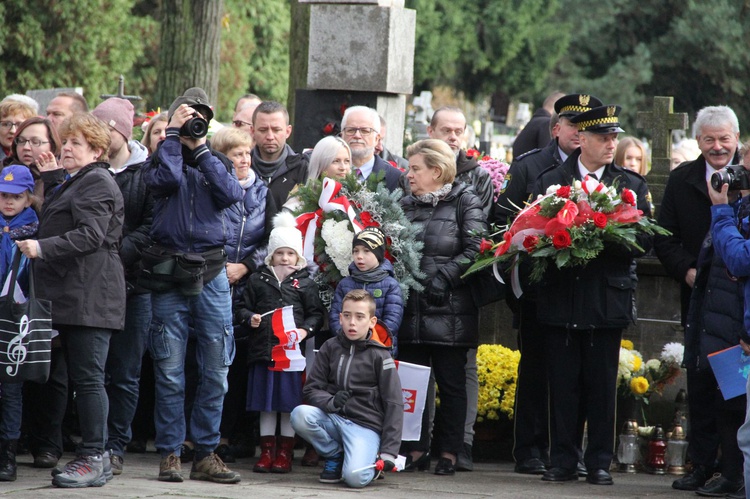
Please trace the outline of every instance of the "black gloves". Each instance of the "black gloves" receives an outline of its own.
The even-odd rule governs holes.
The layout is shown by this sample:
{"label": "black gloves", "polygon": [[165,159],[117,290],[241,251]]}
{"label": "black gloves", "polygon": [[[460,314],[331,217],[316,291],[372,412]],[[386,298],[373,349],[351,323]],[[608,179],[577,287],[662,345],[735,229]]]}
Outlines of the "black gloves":
{"label": "black gloves", "polygon": [[336,410],[343,408],[346,403],[351,396],[351,392],[346,390],[340,390],[334,395],[333,402],[333,406]]}
{"label": "black gloves", "polygon": [[427,303],[432,306],[442,306],[447,298],[450,286],[446,278],[439,271],[425,289],[425,295]]}

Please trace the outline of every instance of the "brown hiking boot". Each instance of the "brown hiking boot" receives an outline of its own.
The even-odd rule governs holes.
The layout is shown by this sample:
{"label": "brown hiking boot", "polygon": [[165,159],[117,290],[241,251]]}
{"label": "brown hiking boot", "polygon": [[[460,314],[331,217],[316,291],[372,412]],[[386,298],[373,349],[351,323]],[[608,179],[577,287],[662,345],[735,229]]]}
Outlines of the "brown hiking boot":
{"label": "brown hiking boot", "polygon": [[231,484],[240,482],[241,478],[239,474],[228,469],[219,456],[211,452],[208,456],[197,462],[194,460],[190,474],[190,479],[197,480],[204,480],[219,483]]}
{"label": "brown hiking boot", "polygon": [[158,478],[159,481],[172,482],[182,482],[183,478],[181,474],[181,468],[180,457],[175,455],[176,454],[172,453],[162,459],[160,463],[160,470]]}

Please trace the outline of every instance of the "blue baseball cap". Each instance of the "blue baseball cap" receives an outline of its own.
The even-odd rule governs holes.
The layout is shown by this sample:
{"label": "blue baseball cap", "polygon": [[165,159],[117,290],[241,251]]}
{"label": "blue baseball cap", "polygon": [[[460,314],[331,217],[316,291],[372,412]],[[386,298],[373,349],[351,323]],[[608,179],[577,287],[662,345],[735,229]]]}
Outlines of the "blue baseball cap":
{"label": "blue baseball cap", "polygon": [[27,166],[14,164],[3,168],[0,172],[0,192],[4,192],[14,194],[19,194],[25,191],[29,191],[33,193],[35,183],[32,174]]}

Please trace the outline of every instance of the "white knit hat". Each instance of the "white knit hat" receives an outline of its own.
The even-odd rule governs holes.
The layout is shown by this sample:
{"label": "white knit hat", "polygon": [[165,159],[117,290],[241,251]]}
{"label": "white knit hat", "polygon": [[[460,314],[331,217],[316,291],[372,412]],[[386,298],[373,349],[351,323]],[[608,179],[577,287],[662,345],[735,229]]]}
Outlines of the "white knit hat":
{"label": "white knit hat", "polygon": [[269,236],[268,253],[264,261],[266,265],[271,265],[272,256],[275,251],[280,248],[290,248],[296,252],[298,256],[298,261],[297,265],[303,268],[307,267],[307,261],[303,255],[302,234],[296,227],[296,219],[290,212],[282,211],[274,217],[273,222],[274,228]]}

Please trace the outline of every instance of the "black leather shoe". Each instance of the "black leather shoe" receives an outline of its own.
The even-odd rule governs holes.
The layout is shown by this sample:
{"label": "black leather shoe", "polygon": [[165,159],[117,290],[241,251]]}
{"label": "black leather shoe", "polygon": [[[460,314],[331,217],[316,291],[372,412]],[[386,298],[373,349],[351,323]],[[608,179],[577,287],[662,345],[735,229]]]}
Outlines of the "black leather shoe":
{"label": "black leather shoe", "polygon": [[588,471],[583,461],[579,461],[576,468],[577,473],[580,478],[586,478],[588,475]]}
{"label": "black leather shoe", "polygon": [[411,455],[407,455],[406,463],[403,470],[404,472],[423,471],[429,471],[431,458],[429,452],[425,452],[418,459],[413,459]]}
{"label": "black leather shoe", "polygon": [[696,490],[697,495],[709,497],[726,497],[727,495],[737,493],[743,486],[742,482],[731,481],[717,473],[701,487]]}
{"label": "black leather shoe", "polygon": [[589,472],[587,478],[586,476],[586,481],[591,484],[598,485],[613,485],[613,480],[611,474],[607,470],[601,469],[597,469]]}
{"label": "black leather shoe", "polygon": [[690,473],[676,480],[672,484],[672,488],[679,490],[695,491],[700,487],[704,486],[706,482],[711,476],[711,472],[707,467],[700,465],[694,467]]}
{"label": "black leather shoe", "polygon": [[436,465],[434,472],[435,475],[443,475],[445,476],[454,475],[456,471],[454,463],[452,463],[450,459],[444,457],[440,457]]}
{"label": "black leather shoe", "polygon": [[545,474],[546,468],[542,460],[535,458],[530,458],[517,463],[516,464],[514,469],[515,473],[536,475]]}
{"label": "black leather shoe", "polygon": [[54,454],[50,452],[40,452],[34,455],[33,467],[38,468],[54,468],[58,464],[59,458]]}
{"label": "black leather shoe", "polygon": [[570,470],[563,468],[557,467],[553,467],[545,472],[542,477],[542,481],[559,482],[570,481],[574,481],[578,480],[578,475],[575,469]]}

